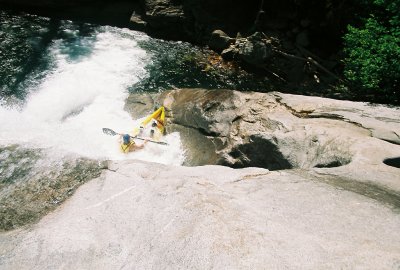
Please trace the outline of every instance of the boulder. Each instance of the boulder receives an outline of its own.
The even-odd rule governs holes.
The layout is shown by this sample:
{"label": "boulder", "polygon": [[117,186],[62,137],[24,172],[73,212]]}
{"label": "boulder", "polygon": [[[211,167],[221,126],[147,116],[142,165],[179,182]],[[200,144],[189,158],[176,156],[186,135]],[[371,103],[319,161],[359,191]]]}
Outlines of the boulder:
{"label": "boulder", "polygon": [[133,12],[131,18],[130,17],[130,22],[133,27],[138,30],[144,31],[146,28],[147,24],[148,23],[144,21],[140,15]]}
{"label": "boulder", "polygon": [[139,93],[137,94],[133,94],[129,95],[126,101],[126,104],[124,109],[135,119],[141,118],[146,116],[150,113],[154,111],[155,107],[159,105],[154,99],[158,96],[155,94],[143,93]]}
{"label": "boulder", "polygon": [[248,167],[262,167],[270,170],[295,169],[322,171],[334,174],[345,174],[359,180],[370,182],[387,187],[400,189],[397,185],[394,174],[398,174],[398,168],[384,164],[384,159],[398,158],[400,151],[400,138],[395,134],[400,134],[400,109],[381,106],[373,106],[363,103],[284,94],[276,92],[268,93],[240,92],[229,90],[179,89],[165,92],[155,98],[160,104],[168,97],[169,103],[167,114],[168,118],[167,131],[179,131],[188,156],[187,165],[219,164],[237,168]]}
{"label": "boulder", "polygon": [[[233,167],[242,167],[253,166],[266,168],[272,170],[290,168],[300,168],[337,166],[347,164],[351,159],[351,155],[335,146],[337,142],[331,140],[337,137],[337,133],[331,132],[328,125],[323,129],[323,123],[316,123],[318,130],[309,129],[309,131],[304,131],[304,126],[297,126],[301,121],[277,101],[274,95],[255,93],[242,93],[234,91],[224,90],[205,91],[201,90],[183,90],[179,91],[173,91],[174,101],[170,107],[173,113],[171,121],[175,124],[192,128],[209,137],[214,144],[213,150],[218,157],[217,164],[227,165]],[[327,132],[332,134],[326,138],[318,138],[317,133]],[[348,128],[346,124],[342,127],[337,127],[344,129]]]}
{"label": "boulder", "polygon": [[224,32],[221,30],[216,30],[212,32],[212,33],[208,44],[210,48],[216,51],[220,52],[226,49],[232,44],[235,42],[235,39],[234,39],[230,37]]}
{"label": "boulder", "polygon": [[238,57],[243,61],[251,65],[258,66],[262,66],[269,58],[273,56],[272,46],[271,42],[264,40],[261,34],[257,32],[251,36],[237,43],[238,51]]}
{"label": "boulder", "polygon": [[[190,35],[191,27],[184,12],[182,3],[171,0],[144,0],[141,9],[144,10],[137,13],[141,15],[139,19],[144,21],[146,25],[146,32],[157,37],[179,40],[190,40],[191,39]],[[131,24],[132,28],[141,31],[142,25],[141,23],[138,28]]]}
{"label": "boulder", "polygon": [[182,5],[176,3],[176,1],[170,0],[144,0],[144,5],[146,18],[151,25],[157,28],[162,27],[171,23],[182,22],[185,18]]}
{"label": "boulder", "polygon": [[236,54],[238,53],[237,47],[236,49],[234,46],[230,46],[230,47],[222,51],[221,56],[224,59],[229,61],[234,59]]}

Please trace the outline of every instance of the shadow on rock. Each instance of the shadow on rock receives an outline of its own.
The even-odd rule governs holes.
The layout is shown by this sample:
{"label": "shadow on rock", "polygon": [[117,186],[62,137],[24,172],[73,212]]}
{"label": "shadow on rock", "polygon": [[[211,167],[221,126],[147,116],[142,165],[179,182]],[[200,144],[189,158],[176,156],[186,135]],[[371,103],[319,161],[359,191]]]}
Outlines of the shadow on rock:
{"label": "shadow on rock", "polygon": [[250,92],[246,93],[228,90],[178,89],[155,95],[132,94],[128,99],[126,107],[129,112],[145,110],[145,106],[150,111],[155,103],[162,104],[164,100],[170,100],[167,109],[167,132],[180,132],[183,146],[186,152],[186,160],[184,165],[195,166],[211,164],[224,165],[236,168],[251,167],[260,167],[272,170],[278,170],[296,168],[329,168],[342,166],[351,162],[353,154],[351,147],[356,140],[357,136],[369,136],[366,130],[354,124],[333,119],[323,119],[307,118],[294,113],[286,106],[282,104],[276,93],[269,94]]}
{"label": "shadow on rock", "polygon": [[271,140],[261,136],[255,135],[251,135],[248,143],[243,144],[233,147],[230,152],[225,155],[217,162],[221,165],[226,165],[235,168],[254,167],[258,167],[265,168],[269,170],[275,170],[290,169],[294,166],[287,160],[279,149],[278,145]]}
{"label": "shadow on rock", "polygon": [[389,166],[397,168],[400,168],[400,157],[397,157],[393,158],[388,158],[383,161],[383,163]]}

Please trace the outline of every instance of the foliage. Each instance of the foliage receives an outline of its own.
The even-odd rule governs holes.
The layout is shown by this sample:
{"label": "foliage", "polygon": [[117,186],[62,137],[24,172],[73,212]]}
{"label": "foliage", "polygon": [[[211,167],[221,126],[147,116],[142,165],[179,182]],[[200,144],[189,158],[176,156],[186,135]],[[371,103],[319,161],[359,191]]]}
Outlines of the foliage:
{"label": "foliage", "polygon": [[366,8],[372,10],[372,14],[367,18],[363,20],[361,25],[357,27],[353,26],[348,26],[348,32],[344,38],[345,46],[344,51],[347,56],[344,61],[345,67],[344,74],[356,96],[371,98],[375,101],[391,103],[399,103],[400,89],[400,21],[400,0],[380,0],[368,1],[364,0],[364,4]]}

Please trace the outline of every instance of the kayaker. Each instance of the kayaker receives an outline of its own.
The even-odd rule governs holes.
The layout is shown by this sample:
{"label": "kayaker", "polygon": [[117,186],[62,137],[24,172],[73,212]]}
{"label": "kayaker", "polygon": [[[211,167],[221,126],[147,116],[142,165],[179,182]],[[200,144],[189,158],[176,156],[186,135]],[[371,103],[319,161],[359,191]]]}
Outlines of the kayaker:
{"label": "kayaker", "polygon": [[153,121],[151,125],[150,136],[151,138],[155,138],[154,137],[155,128],[157,127],[157,123],[156,120],[153,119]]}
{"label": "kayaker", "polygon": [[164,127],[164,125],[162,121],[157,119],[153,119],[152,121],[150,133],[150,137],[153,138],[154,138],[156,128],[157,129],[159,130]]}
{"label": "kayaker", "polygon": [[164,122],[160,119],[154,119],[155,121],[153,122],[153,126],[156,126],[160,129],[164,127]]}
{"label": "kayaker", "polygon": [[122,152],[126,153],[130,152],[144,148],[144,147],[147,142],[147,140],[146,140],[141,144],[136,144],[134,140],[132,140],[130,135],[128,134],[122,134],[120,138],[120,147]]}

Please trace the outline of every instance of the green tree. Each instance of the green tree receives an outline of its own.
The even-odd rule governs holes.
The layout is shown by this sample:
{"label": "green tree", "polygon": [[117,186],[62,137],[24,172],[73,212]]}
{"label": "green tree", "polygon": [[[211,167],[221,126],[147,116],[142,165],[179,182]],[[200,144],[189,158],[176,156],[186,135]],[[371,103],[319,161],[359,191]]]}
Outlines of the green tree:
{"label": "green tree", "polygon": [[355,92],[356,96],[366,100],[399,104],[400,86],[400,0],[374,0],[374,1],[363,1],[365,8],[372,11],[368,18],[362,20],[361,25],[357,27],[353,26],[348,26],[348,31],[344,38],[344,50],[346,57],[344,61],[345,67],[344,74],[350,85],[351,90]]}

